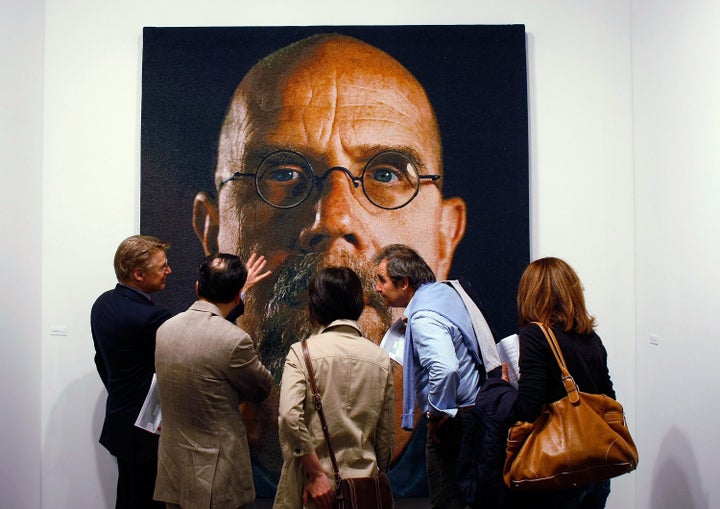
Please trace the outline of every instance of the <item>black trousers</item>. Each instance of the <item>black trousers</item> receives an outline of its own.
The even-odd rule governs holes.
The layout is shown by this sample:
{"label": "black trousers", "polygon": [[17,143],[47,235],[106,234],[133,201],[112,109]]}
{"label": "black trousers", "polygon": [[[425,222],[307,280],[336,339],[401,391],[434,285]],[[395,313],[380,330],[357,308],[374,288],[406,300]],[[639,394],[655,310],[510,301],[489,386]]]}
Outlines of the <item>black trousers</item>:
{"label": "black trousers", "polygon": [[118,466],[118,479],[117,490],[116,509],[164,509],[166,504],[152,500],[157,472],[157,461],[130,461],[121,458],[117,458]]}
{"label": "black trousers", "polygon": [[456,473],[460,444],[466,428],[471,425],[472,413],[459,411],[455,418],[445,420],[440,427],[436,434],[441,443],[437,445],[428,435],[426,441],[426,469],[431,505],[431,509],[460,509],[468,507],[457,485]]}
{"label": "black trousers", "polygon": [[525,509],[529,508],[538,509],[604,509],[610,492],[610,479],[600,482],[563,491],[553,492],[521,491],[511,491],[509,495],[509,509]]}

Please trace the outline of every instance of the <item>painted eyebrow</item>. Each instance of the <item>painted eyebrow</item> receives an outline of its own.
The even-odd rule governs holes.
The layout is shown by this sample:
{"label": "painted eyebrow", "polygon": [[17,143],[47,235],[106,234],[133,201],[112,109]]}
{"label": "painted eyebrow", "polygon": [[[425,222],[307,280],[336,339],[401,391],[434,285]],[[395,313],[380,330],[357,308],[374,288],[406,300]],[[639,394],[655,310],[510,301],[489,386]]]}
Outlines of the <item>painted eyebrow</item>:
{"label": "painted eyebrow", "polygon": [[274,152],[286,150],[302,153],[302,152],[291,147],[272,144],[260,143],[262,144],[254,144],[245,150],[243,158],[232,163],[246,169],[246,171],[255,171],[264,158]]}
{"label": "painted eyebrow", "polygon": [[393,151],[401,153],[408,157],[415,165],[417,169],[424,173],[428,172],[427,165],[418,150],[410,146],[406,145],[373,144],[375,145],[362,146],[358,147],[358,151],[368,156],[366,158],[367,161],[373,156],[381,152],[388,151]]}
{"label": "painted eyebrow", "polygon": [[[309,150],[305,147],[296,146],[291,144],[286,145],[272,144],[262,142],[258,143],[253,143],[251,147],[247,148],[242,159],[231,162],[231,171],[240,171],[236,168],[256,168],[265,157],[274,152],[284,150],[296,152],[302,155],[312,162],[313,159],[317,159],[319,152]],[[428,172],[427,165],[418,150],[407,145],[374,144],[358,146],[351,150],[351,154],[362,154],[365,162],[378,153],[386,151],[395,151],[406,155],[423,174]],[[439,167],[437,172],[442,173]]]}

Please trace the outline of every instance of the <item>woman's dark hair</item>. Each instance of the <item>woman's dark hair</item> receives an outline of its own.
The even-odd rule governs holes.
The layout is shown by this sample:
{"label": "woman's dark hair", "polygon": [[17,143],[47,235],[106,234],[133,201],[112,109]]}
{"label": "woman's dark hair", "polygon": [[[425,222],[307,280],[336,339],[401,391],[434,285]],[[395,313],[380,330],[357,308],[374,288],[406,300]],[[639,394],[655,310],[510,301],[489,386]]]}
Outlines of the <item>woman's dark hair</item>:
{"label": "woman's dark hair", "polygon": [[308,286],[309,298],[309,310],[311,319],[319,325],[327,325],[335,320],[344,319],[357,320],[362,312],[364,304],[362,284],[357,274],[351,269],[347,267],[327,267],[318,271],[311,279]]}
{"label": "woman's dark hair", "polygon": [[247,275],[247,268],[241,259],[235,255],[224,253],[219,253],[207,256],[198,268],[197,290],[198,296],[215,303],[229,303],[239,294],[246,281]]}

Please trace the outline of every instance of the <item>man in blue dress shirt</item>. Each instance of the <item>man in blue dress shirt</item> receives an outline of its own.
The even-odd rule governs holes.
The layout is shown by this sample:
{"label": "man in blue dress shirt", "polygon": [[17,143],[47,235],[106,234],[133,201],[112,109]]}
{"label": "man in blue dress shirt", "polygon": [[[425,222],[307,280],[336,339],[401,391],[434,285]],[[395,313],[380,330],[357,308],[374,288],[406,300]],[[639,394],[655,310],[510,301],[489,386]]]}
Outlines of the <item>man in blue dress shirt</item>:
{"label": "man in blue dress shirt", "polygon": [[458,293],[450,286],[437,282],[434,274],[426,262],[412,249],[404,245],[395,244],[384,247],[375,257],[376,271],[376,289],[389,307],[405,307],[406,328],[403,361],[403,405],[402,428],[412,430],[416,423],[415,404],[419,406],[427,421],[426,461],[428,484],[432,508],[442,509],[467,507],[456,485],[455,473],[460,441],[471,414],[465,411],[473,407],[480,385],[485,376],[471,319]]}

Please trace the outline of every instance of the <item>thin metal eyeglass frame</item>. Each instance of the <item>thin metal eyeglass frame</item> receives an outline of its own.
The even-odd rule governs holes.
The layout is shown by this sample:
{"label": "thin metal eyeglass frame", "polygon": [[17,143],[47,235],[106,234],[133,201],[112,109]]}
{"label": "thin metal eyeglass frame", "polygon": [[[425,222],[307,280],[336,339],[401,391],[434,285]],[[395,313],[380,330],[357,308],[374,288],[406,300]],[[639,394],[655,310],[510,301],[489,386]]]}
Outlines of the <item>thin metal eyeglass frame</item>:
{"label": "thin metal eyeglass frame", "polygon": [[[257,180],[258,172],[253,173],[235,172],[228,178],[221,181],[218,187],[218,191],[227,183],[231,181],[237,180],[242,177],[253,177],[254,181],[256,194],[266,203],[274,208],[283,209],[290,209],[299,206],[309,198],[314,188],[320,188],[328,175],[335,171],[342,171],[349,177],[354,187],[357,188],[362,184],[363,193],[370,203],[379,208],[386,210],[395,210],[406,206],[416,197],[418,193],[423,180],[429,181],[434,183],[441,178],[441,175],[434,174],[428,175],[421,175],[417,169],[417,167],[408,156],[400,152],[389,150],[379,152],[369,159],[363,170],[361,176],[357,177],[352,174],[348,168],[340,166],[331,167],[324,172],[321,176],[315,175],[313,166],[303,155],[297,152],[289,150],[279,150],[273,152],[264,158],[257,167],[260,168],[267,159],[274,156],[279,153],[288,153],[296,155],[304,161],[310,170],[310,174],[312,178],[312,182],[308,192],[301,200],[294,204],[285,206],[275,204],[267,200],[261,193],[259,189]],[[364,176],[369,165],[374,159],[385,154],[396,154],[401,156],[409,162],[415,170],[418,178],[417,184],[414,192],[405,203],[392,207],[387,207],[380,205],[371,199],[367,192],[364,182]]]}

